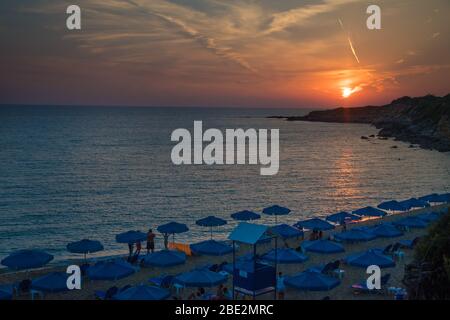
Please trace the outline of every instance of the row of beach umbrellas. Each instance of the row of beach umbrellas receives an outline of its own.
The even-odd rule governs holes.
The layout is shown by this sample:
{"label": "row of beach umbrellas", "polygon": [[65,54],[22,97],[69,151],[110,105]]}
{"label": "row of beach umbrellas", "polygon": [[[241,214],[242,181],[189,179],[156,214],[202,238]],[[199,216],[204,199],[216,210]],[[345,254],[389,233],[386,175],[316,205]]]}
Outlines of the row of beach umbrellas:
{"label": "row of beach umbrellas", "polygon": [[[292,276],[287,277],[284,282],[288,286],[303,291],[327,291],[336,287],[340,284],[340,280],[329,275],[321,273],[321,268],[313,267]],[[354,267],[365,268],[371,265],[376,265],[382,268],[386,268],[395,267],[395,261],[390,257],[383,254],[381,250],[377,249],[369,249],[369,250],[348,256],[345,260],[347,264]]]}
{"label": "row of beach umbrellas", "polygon": [[[340,284],[339,280],[321,273],[312,268],[290,277],[285,280],[286,285],[302,290],[315,291],[329,290]],[[128,276],[136,272],[136,268],[122,260],[118,259],[112,261],[100,262],[88,269],[88,275],[91,280],[117,280]],[[219,273],[213,272],[205,268],[197,268],[174,277],[174,282],[184,287],[214,287],[227,281],[227,276]],[[167,298],[169,294],[168,290],[152,286],[140,284],[129,288],[115,295],[113,299],[122,300],[159,300]],[[346,261],[349,265],[363,268],[375,264],[383,268],[395,267],[395,263],[391,258],[382,254],[381,250],[371,249],[364,252],[347,256]],[[32,288],[44,292],[59,292],[67,290],[66,282],[68,275],[61,272],[53,272],[32,281]],[[290,264],[295,263],[301,263],[307,260],[307,256],[292,249],[281,249],[277,251],[271,250],[261,258],[273,262],[276,258],[278,262]],[[331,253],[345,251],[341,245],[327,240],[306,241],[303,245],[307,251],[323,253]]]}
{"label": "row of beach umbrellas", "polygon": [[[382,210],[397,211],[404,211],[418,207],[429,207],[428,202],[446,202],[450,200],[449,194],[443,195],[434,194],[416,199],[412,198],[401,202],[393,201],[381,203],[378,208],[370,207],[361,208],[350,213],[346,212],[340,212],[327,216],[325,220],[314,218],[298,222],[294,227],[284,224],[273,226],[272,231],[283,238],[298,237],[302,235],[301,229],[320,230],[330,230],[335,227],[332,223],[341,224],[345,221],[355,221],[361,219],[361,216],[381,217],[387,214]],[[440,217],[438,213],[433,212],[400,219],[392,223],[386,223],[371,227],[354,228],[349,231],[335,234],[336,239],[343,241],[368,241],[378,237],[394,237],[402,235],[401,228],[425,228],[428,223]],[[41,250],[18,250],[5,258],[0,262],[9,268],[16,270],[24,270],[38,268],[53,260],[53,256]],[[133,274],[137,270],[132,265],[122,260],[114,260],[98,263],[88,269],[88,276],[93,280],[116,280]],[[191,250],[198,254],[213,255],[222,255],[230,253],[233,249],[229,245],[212,239],[212,228],[227,224],[226,220],[211,216],[196,221],[197,225],[211,228],[211,239],[191,245]],[[167,250],[157,252],[146,255],[143,259],[144,266],[166,267],[184,263],[187,256],[182,252]],[[66,288],[67,274],[54,272],[33,280],[32,287],[45,292],[55,292]],[[280,249],[266,253],[264,259],[281,263],[300,263],[306,261],[309,257],[292,249]],[[323,240],[305,241],[302,245],[304,251],[320,253],[344,252],[342,245],[333,241]],[[103,246],[99,241],[85,239],[70,243],[66,246],[69,252],[85,255],[103,250]],[[139,231],[127,231],[116,236],[116,241],[120,243],[131,243],[146,240],[146,234]],[[185,224],[171,222],[156,228],[159,232],[173,235],[190,230]],[[245,210],[230,215],[233,219],[246,221],[260,219],[260,215],[254,212]],[[290,209],[276,205],[264,209],[262,213],[276,216],[290,214]],[[127,293],[129,297],[155,293],[155,289],[150,286],[136,287]],[[293,279],[317,277],[309,273],[299,277],[291,277],[291,283],[297,283]],[[377,251],[367,253],[368,257],[379,254]],[[180,282],[184,281],[182,277]]]}
{"label": "row of beach umbrellas", "polygon": [[[276,225],[271,229],[274,233],[284,238],[297,237],[302,236],[302,231],[296,228],[314,230],[332,230],[335,226],[329,222],[338,223],[360,220],[362,216],[380,217],[386,215],[385,211],[372,207],[366,207],[351,212],[340,212],[327,216],[326,220],[315,218],[304,220],[295,224],[295,228],[286,224]],[[53,256],[41,250],[19,250],[11,254],[0,262],[11,269],[19,270],[37,268],[41,267],[52,260]],[[192,245],[192,250],[200,254],[221,255],[230,253],[230,247],[221,242],[212,240],[212,228],[227,224],[226,220],[213,216],[209,216],[196,221],[197,225],[211,228],[211,240],[205,241]],[[336,235],[340,240],[357,241],[371,240],[375,236],[396,236],[400,232],[389,225],[382,225],[374,229],[369,234],[363,230],[354,229]],[[70,243],[66,246],[69,252],[86,255],[104,250],[103,246],[100,242],[95,240],[84,239],[79,241]],[[418,228],[426,227],[427,223],[438,218],[437,213],[425,213],[416,217],[406,217],[394,223],[396,226]],[[133,243],[145,240],[147,235],[142,232],[132,230],[116,235],[117,243]],[[398,203],[407,202],[416,206],[422,205],[426,208],[428,202],[449,200],[449,194],[441,195],[433,194],[417,199],[413,198]],[[184,224],[172,222],[156,227],[159,232],[173,235],[186,232],[190,229]],[[233,219],[246,221],[259,219],[260,215],[251,211],[245,210],[230,215]],[[276,216],[290,214],[290,209],[276,205],[264,209],[263,213]],[[388,209],[385,202],[378,206]],[[392,204],[391,209],[397,208]]]}
{"label": "row of beach umbrellas", "polygon": [[[340,212],[327,216],[325,220],[314,218],[298,222],[294,227],[284,224],[274,226],[272,231],[283,238],[298,237],[302,235],[302,231],[296,228],[325,231],[333,229],[334,225],[328,222],[339,223],[359,220],[363,216],[378,217],[386,215],[385,211],[372,207],[366,207],[351,212]],[[17,270],[29,269],[41,267],[52,260],[53,256],[40,250],[19,250],[2,260],[2,264],[10,268]],[[197,225],[211,228],[211,240],[192,245],[192,250],[200,254],[222,255],[230,252],[230,247],[221,242],[212,240],[212,228],[227,224],[226,220],[213,216],[209,216],[196,221]],[[384,202],[378,206],[387,210],[399,209],[398,204],[406,204],[427,207],[429,202],[440,202],[449,201],[449,194],[433,194],[416,199],[414,198],[399,202],[394,201]],[[103,246],[100,242],[95,240],[84,239],[79,241],[70,243],[66,246],[69,252],[86,255],[104,250]],[[436,213],[425,213],[418,217],[408,217],[396,222],[396,226],[407,227],[425,227],[428,222],[437,218]],[[131,230],[117,235],[115,240],[119,243],[132,243],[145,240],[147,235],[143,232]],[[158,232],[174,235],[180,233],[186,232],[190,229],[184,224],[172,222],[157,227]],[[339,234],[340,240],[358,241],[371,240],[372,236],[361,230],[353,230]],[[246,221],[260,219],[260,215],[251,211],[245,210],[231,214],[232,219]],[[263,209],[263,213],[276,216],[289,214],[291,209],[275,205]],[[398,232],[387,226],[381,226],[371,232],[376,236],[395,236]]]}

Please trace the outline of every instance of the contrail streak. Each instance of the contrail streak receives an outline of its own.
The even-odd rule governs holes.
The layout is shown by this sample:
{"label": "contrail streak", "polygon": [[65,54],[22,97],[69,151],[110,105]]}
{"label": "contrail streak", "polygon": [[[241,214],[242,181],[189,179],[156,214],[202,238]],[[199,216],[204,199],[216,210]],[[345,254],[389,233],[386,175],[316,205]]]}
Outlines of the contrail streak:
{"label": "contrail streak", "polygon": [[[359,58],[358,57],[356,53],[356,51],[351,40],[350,36],[348,34],[347,37],[349,44],[351,50],[358,64],[360,64]],[[338,18],[338,21],[343,31],[347,33],[342,22],[340,18]]]}
{"label": "contrail streak", "polygon": [[348,41],[353,54],[358,64],[360,64],[359,58],[358,57],[354,48],[351,40],[349,36],[348,38]]}

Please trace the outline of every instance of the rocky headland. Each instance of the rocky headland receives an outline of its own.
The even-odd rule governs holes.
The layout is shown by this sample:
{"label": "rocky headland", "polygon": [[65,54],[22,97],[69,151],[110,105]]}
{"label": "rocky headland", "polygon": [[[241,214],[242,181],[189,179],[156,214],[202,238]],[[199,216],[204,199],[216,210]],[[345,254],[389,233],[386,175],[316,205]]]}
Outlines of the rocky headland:
{"label": "rocky headland", "polygon": [[404,97],[397,99],[386,105],[382,106],[370,106],[350,108],[339,108],[328,110],[318,111],[314,111],[304,116],[297,116],[289,117],[275,116],[270,118],[281,118],[291,121],[334,122],[341,123],[364,123],[371,124],[380,130],[377,136],[382,139],[390,138],[418,145],[423,148],[430,149],[434,149],[442,152],[446,152],[450,151],[450,94],[442,97],[438,97],[431,95],[420,97]]}

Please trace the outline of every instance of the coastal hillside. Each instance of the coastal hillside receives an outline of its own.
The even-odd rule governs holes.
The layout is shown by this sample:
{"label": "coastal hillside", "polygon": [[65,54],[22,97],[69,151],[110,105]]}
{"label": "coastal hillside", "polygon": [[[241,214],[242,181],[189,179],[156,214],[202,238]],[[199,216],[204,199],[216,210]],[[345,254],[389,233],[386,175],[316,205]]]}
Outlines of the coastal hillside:
{"label": "coastal hillside", "polygon": [[286,120],[291,121],[307,121],[328,122],[351,123],[366,123],[371,124],[380,129],[379,137],[390,137],[407,142],[420,145],[422,148],[433,149],[443,152],[450,151],[450,94],[443,97],[438,97],[431,95],[420,97],[411,98],[406,96],[395,100],[389,104],[382,106],[371,106],[352,108],[338,108],[330,110],[318,111],[314,111],[305,116],[293,117],[287,117]]}

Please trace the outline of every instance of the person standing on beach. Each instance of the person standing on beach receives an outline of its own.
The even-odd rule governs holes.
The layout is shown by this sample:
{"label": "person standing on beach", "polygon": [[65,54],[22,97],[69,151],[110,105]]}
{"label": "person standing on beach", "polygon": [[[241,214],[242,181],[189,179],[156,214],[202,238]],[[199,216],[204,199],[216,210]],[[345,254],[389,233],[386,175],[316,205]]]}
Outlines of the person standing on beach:
{"label": "person standing on beach", "polygon": [[154,252],[155,242],[154,244],[155,235],[150,228],[147,234],[147,255],[151,250],[152,254]]}
{"label": "person standing on beach", "polygon": [[137,241],[136,244],[136,248],[135,257],[139,257],[139,255],[141,251],[142,246],[141,245],[141,241]]}
{"label": "person standing on beach", "polygon": [[129,255],[128,259],[130,260],[133,254],[134,246],[134,244],[132,243],[128,243]]}
{"label": "person standing on beach", "polygon": [[167,251],[168,249],[168,241],[169,235],[170,234],[166,233],[162,236],[164,236],[164,246]]}

